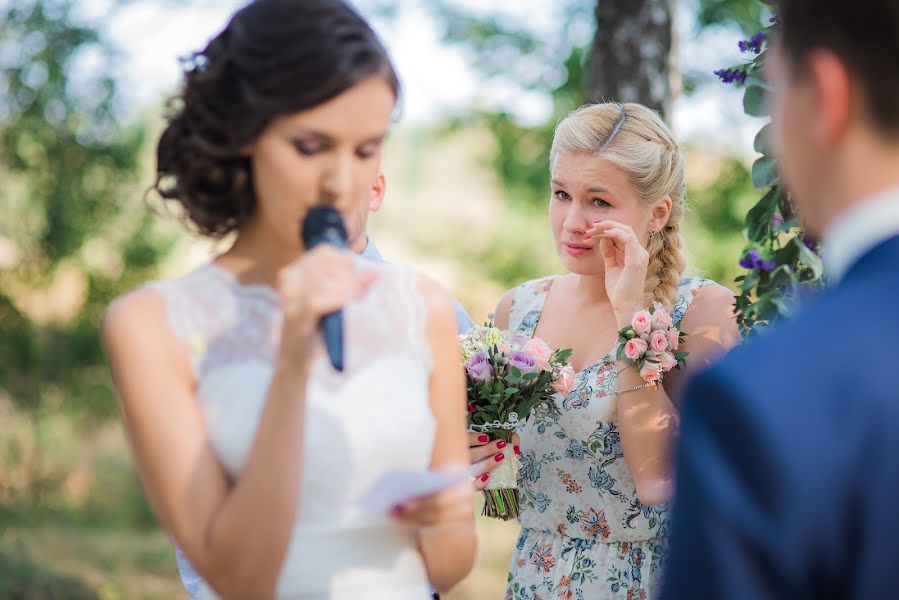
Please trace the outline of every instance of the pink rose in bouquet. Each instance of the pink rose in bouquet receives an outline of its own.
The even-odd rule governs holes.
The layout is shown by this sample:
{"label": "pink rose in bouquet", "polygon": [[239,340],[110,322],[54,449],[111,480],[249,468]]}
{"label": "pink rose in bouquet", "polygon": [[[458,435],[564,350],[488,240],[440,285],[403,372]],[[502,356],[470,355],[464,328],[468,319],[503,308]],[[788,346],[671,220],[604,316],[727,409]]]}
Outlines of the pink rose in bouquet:
{"label": "pink rose in bouquet", "polygon": [[625,346],[625,354],[630,360],[635,361],[643,357],[648,348],[648,343],[639,338],[635,338],[628,341]]}
{"label": "pink rose in bouquet", "polygon": [[660,364],[646,360],[640,370],[640,375],[643,380],[647,382],[655,382],[660,380],[661,377]]}
{"label": "pink rose in bouquet", "polygon": [[669,312],[663,307],[658,307],[652,315],[652,330],[668,330],[673,324],[672,318]]}
{"label": "pink rose in bouquet", "polygon": [[632,320],[631,326],[639,337],[647,333],[651,330],[652,324],[652,316],[649,312],[644,310],[645,311],[640,311],[635,314]]}
{"label": "pink rose in bouquet", "polygon": [[654,330],[650,336],[649,346],[654,352],[658,353],[666,351],[669,343],[667,335],[667,331],[661,330]]}

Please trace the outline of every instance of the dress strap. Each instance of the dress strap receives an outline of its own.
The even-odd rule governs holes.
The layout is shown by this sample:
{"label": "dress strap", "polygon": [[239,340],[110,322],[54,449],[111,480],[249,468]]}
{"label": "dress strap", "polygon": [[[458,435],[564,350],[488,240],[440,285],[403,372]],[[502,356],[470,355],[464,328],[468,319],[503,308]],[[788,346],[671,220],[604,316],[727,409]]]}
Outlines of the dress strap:
{"label": "dress strap", "polygon": [[680,323],[690,305],[700,290],[709,285],[719,285],[711,280],[694,277],[684,277],[681,281],[678,287],[676,298],[673,308],[672,314],[672,318],[675,325]]}
{"label": "dress strap", "polygon": [[533,336],[535,330],[544,306],[545,300],[556,276],[552,276],[525,282],[514,289],[509,318],[509,330],[529,336]]}

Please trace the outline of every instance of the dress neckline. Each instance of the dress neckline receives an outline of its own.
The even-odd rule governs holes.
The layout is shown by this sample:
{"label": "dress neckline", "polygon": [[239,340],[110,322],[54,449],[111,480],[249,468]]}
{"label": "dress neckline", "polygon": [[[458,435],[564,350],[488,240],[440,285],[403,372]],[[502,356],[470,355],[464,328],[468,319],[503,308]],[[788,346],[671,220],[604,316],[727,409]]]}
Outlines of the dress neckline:
{"label": "dress neckline", "polygon": [[[539,283],[546,283],[545,287],[539,291],[539,301],[536,308],[537,316],[530,333],[531,338],[535,337],[536,330],[542,317],[545,303],[550,291],[558,278],[562,277],[562,275],[555,275],[542,279]],[[613,361],[620,342],[616,339],[610,350],[596,361],[585,365],[579,370],[575,372],[574,377],[577,378],[588,373],[595,368]]]}
{"label": "dress neckline", "polygon": [[223,280],[230,287],[237,291],[256,296],[261,296],[277,304],[280,304],[280,296],[276,290],[268,284],[258,283],[243,283],[238,280],[235,274],[214,261],[208,263],[206,268]]}

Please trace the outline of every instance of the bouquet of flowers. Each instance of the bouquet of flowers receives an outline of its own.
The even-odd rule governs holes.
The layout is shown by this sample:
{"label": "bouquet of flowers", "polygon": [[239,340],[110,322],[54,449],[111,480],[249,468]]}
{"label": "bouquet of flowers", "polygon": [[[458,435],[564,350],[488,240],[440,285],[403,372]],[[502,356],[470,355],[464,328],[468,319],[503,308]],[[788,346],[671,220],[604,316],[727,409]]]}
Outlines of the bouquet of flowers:
{"label": "bouquet of flowers", "polygon": [[663,306],[657,304],[648,310],[639,311],[634,315],[631,325],[619,331],[619,346],[616,357],[629,365],[636,365],[643,380],[648,383],[660,383],[665,373],[674,368],[680,369],[680,365],[686,363],[687,352],[678,352],[679,345],[687,334],[682,332],[674,325],[671,315]]}
{"label": "bouquet of flowers", "polygon": [[[552,410],[557,409],[551,398],[554,393],[570,394],[574,373],[572,367],[566,363],[572,351],[567,349],[553,351],[542,340],[497,329],[491,322],[482,327],[475,327],[460,337],[462,360],[467,376],[469,431],[486,433],[510,443],[515,429],[526,421],[534,407],[541,404]],[[484,491],[485,497],[484,515],[509,520],[519,516],[517,477],[520,466],[519,458],[512,453],[494,472]]]}

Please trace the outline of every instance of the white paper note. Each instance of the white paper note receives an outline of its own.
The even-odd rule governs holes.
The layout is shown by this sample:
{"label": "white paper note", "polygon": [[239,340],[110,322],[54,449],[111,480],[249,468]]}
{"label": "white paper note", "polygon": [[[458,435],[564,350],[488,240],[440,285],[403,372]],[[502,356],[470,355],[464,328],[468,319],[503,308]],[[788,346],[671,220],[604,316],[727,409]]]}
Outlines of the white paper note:
{"label": "white paper note", "polygon": [[469,478],[469,474],[464,468],[445,471],[396,470],[385,473],[362,495],[354,503],[368,511],[382,513],[386,512],[394,506],[415,498],[432,494],[443,489],[459,483]]}

